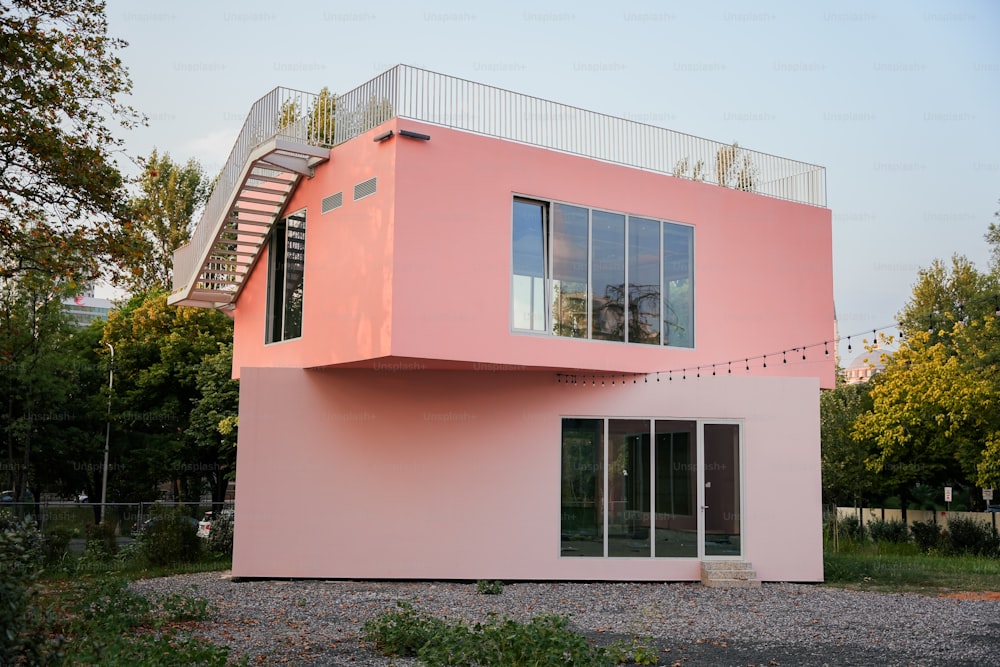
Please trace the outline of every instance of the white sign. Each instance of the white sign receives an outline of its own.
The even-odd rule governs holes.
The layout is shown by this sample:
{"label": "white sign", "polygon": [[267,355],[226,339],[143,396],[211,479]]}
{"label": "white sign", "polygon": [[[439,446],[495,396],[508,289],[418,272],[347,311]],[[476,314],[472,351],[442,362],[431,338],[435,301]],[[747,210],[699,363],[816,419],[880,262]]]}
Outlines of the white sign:
{"label": "white sign", "polygon": [[988,489],[984,488],[982,492],[983,500],[989,501],[993,500],[993,489],[991,488]]}
{"label": "white sign", "polygon": [[944,498],[945,502],[951,502],[952,500],[952,487],[945,487],[944,490]]}

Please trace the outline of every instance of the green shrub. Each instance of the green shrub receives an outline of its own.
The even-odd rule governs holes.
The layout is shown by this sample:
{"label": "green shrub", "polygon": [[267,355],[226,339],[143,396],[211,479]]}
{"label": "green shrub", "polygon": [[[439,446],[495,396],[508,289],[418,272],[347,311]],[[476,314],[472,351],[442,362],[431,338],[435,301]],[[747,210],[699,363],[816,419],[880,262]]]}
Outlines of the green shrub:
{"label": "green shrub", "polygon": [[201,539],[197,535],[197,524],[191,522],[189,517],[179,512],[165,512],[152,518],[140,537],[141,551],[144,558],[152,565],[164,565],[193,562],[199,558],[201,551]]}
{"label": "green shrub", "polygon": [[996,556],[1000,550],[1000,537],[992,526],[974,519],[957,517],[949,520],[948,528],[946,532],[945,549],[952,554],[967,554],[985,556]]}
{"label": "green shrub", "polygon": [[899,520],[890,520],[886,521],[877,519],[869,522],[866,528],[872,540],[877,543],[886,542],[900,544],[905,543],[909,541],[909,531],[906,524]]}
{"label": "green shrub", "polygon": [[484,595],[498,595],[502,593],[504,584],[499,580],[494,581],[486,580],[479,580],[476,585],[478,593]]}
{"label": "green shrub", "polygon": [[856,515],[849,515],[838,520],[838,535],[841,540],[852,540],[856,542],[860,542],[864,540],[866,533],[865,527]]}
{"label": "green shrub", "polygon": [[524,623],[491,614],[484,623],[477,623],[471,626],[461,621],[447,622],[414,609],[410,603],[397,601],[399,610],[386,613],[363,624],[363,637],[384,654],[392,656],[414,656],[423,664],[433,667],[448,665],[503,665],[507,667],[562,665],[585,667],[609,665],[626,659],[641,660],[640,664],[655,664],[656,652],[637,643],[626,651],[621,646],[609,649],[592,646],[583,635],[570,629],[566,618],[554,615],[539,615]]}
{"label": "green shrub", "polygon": [[71,531],[63,527],[48,530],[44,535],[43,540],[43,545],[44,553],[43,560],[46,567],[56,565],[62,561],[68,552],[69,543],[71,538]]}
{"label": "green shrub", "polygon": [[35,582],[43,561],[43,539],[34,522],[30,520],[16,518],[8,510],[0,510],[0,629],[0,664],[19,664],[22,658],[29,664],[41,663],[47,641],[43,620],[40,613],[33,603],[37,593]]}
{"label": "green shrub", "polygon": [[233,553],[234,523],[232,515],[222,515],[212,521],[207,544],[209,551],[226,556],[231,558]]}
{"label": "green shrub", "polygon": [[933,550],[937,550],[941,547],[942,535],[940,527],[934,521],[929,520],[925,522],[915,521],[910,527],[915,542],[922,552],[927,553]]}
{"label": "green shrub", "polygon": [[366,622],[363,627],[363,635],[366,641],[373,642],[378,650],[388,656],[416,656],[421,648],[429,643],[440,641],[448,626],[445,621],[417,612],[409,602],[397,601],[398,611],[388,612],[372,620]]}
{"label": "green shrub", "polygon": [[103,522],[95,525],[93,524],[86,526],[86,533],[87,547],[90,548],[92,543],[96,543],[101,546],[94,548],[98,548],[112,558],[117,552],[118,545],[114,525],[107,522]]}

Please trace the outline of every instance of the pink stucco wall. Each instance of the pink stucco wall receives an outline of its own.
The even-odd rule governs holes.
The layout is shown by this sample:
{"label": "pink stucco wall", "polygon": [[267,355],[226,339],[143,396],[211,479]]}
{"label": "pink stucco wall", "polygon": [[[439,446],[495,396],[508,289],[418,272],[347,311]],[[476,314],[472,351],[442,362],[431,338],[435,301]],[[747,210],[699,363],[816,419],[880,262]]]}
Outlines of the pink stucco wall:
{"label": "pink stucco wall", "polygon": [[[269,346],[263,345],[266,257],[258,263],[236,306],[235,373],[246,367],[320,367],[334,365],[392,365],[400,359],[417,360],[422,368],[450,368],[459,364],[603,371],[643,372],[710,364],[821,343],[833,335],[831,211],[396,118],[365,135],[333,149],[330,161],[318,167],[314,179],[302,181],[287,210],[308,210],[303,338]],[[511,207],[515,193],[689,224],[695,226],[696,349],[676,349],[510,333]],[[809,348],[806,361],[792,354],[788,364],[773,356],[766,371],[758,359],[754,374],[818,377],[823,388],[834,386],[834,358],[820,346]],[[372,134],[400,127],[430,134],[429,142],[398,137],[374,144]],[[378,193],[355,202],[350,195],[355,184],[377,175]],[[342,190],[345,206],[327,214],[319,214],[321,198]]]}
{"label": "pink stucco wall", "polygon": [[586,387],[557,384],[552,373],[519,372],[242,369],[234,577],[270,577],[621,580],[695,580],[701,575],[697,559],[560,558],[560,416],[580,416],[743,420],[744,556],[763,580],[821,581],[822,575],[819,450],[818,383],[815,378],[723,377]]}

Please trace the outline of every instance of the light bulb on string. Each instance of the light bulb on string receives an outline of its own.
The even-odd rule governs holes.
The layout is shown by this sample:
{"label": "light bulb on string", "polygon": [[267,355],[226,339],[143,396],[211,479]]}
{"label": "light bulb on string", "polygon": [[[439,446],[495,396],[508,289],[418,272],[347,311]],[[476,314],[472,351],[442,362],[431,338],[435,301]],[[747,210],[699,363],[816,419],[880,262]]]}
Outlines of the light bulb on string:
{"label": "light bulb on string", "polygon": [[802,348],[802,360],[806,360],[806,354],[805,352],[806,348],[804,345]]}
{"label": "light bulb on string", "polygon": [[824,352],[825,356],[829,356],[828,341],[824,341]]}
{"label": "light bulb on string", "polygon": [[851,338],[851,336],[848,336],[848,346],[847,348],[848,352],[852,351]]}
{"label": "light bulb on string", "polygon": [[728,363],[728,374],[731,374],[732,372],[732,363],[730,360]]}
{"label": "light bulb on string", "polygon": [[766,356],[768,355],[764,355],[763,358],[763,366],[761,367],[765,368],[767,367],[766,360]]}
{"label": "light bulb on string", "polygon": [[782,352],[783,358],[783,364],[787,364],[787,360],[786,351],[784,351]]}

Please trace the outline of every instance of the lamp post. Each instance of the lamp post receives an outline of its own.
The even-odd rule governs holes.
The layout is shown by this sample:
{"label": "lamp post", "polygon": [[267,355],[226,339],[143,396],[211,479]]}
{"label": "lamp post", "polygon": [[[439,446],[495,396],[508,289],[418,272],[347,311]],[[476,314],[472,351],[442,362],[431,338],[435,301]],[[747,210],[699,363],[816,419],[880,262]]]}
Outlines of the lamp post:
{"label": "lamp post", "polygon": [[102,476],[101,507],[99,523],[103,523],[105,516],[105,511],[107,484],[108,469],[109,465],[109,454],[111,407],[113,383],[114,374],[113,370],[115,350],[112,344],[108,343],[107,344],[111,351],[111,355],[109,367],[109,390],[108,407],[106,425],[106,435],[104,451],[104,458]]}

